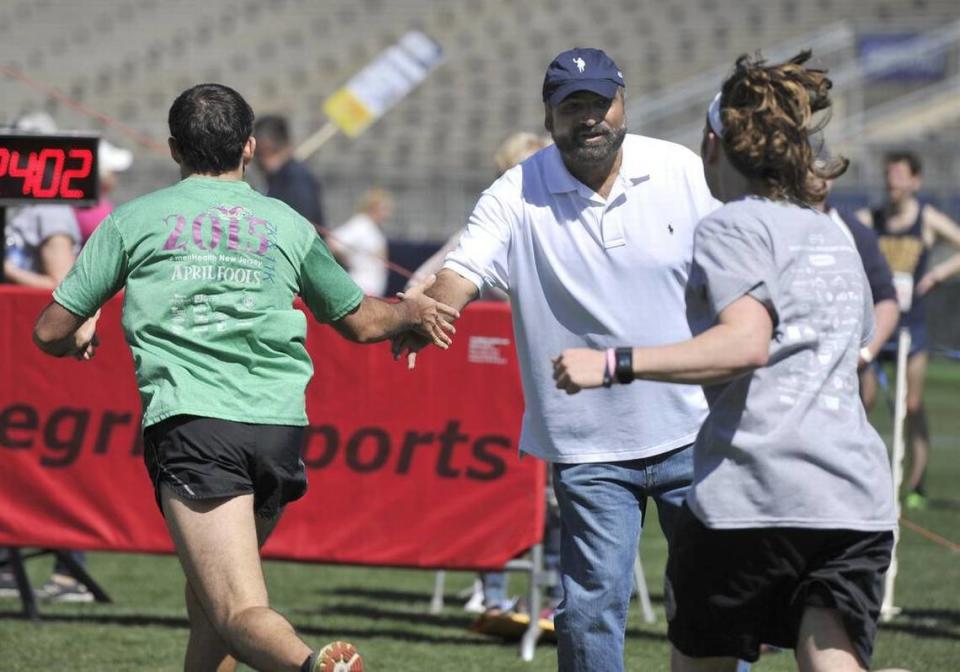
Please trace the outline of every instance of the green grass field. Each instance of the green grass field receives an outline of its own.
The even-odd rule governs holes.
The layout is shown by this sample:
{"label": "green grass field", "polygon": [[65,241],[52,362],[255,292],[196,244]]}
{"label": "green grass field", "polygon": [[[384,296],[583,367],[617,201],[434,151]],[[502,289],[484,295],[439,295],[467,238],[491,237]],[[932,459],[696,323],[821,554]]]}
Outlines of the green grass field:
{"label": "green grass field", "polygon": [[[516,646],[467,632],[471,620],[454,594],[473,580],[469,573],[448,573],[447,609],[436,617],[426,612],[433,581],[432,572],[321,566],[273,562],[267,564],[267,576],[274,606],[288,616],[309,641],[318,645],[335,638],[347,638],[362,648],[369,670],[395,672],[456,669],[460,671],[555,670],[556,656],[554,646],[542,643],[532,664],[520,662]],[[18,601],[0,600],[0,672],[65,669],[75,672],[179,670],[187,635],[180,569],[174,558],[98,553],[89,556],[89,568],[115,600],[111,605],[43,605],[44,622],[37,624],[22,619]],[[896,602],[904,611],[894,622],[882,626],[875,658],[875,667],[904,667],[914,672],[960,670],[960,556],[906,529],[902,533]],[[906,514],[912,521],[957,543],[960,537],[960,365],[940,362],[932,368],[928,384],[928,402],[934,443],[929,474],[930,509]],[[631,611],[627,635],[627,670],[668,670],[668,656],[661,588],[666,545],[652,515],[641,549],[659,620],[655,625],[645,625],[636,606]],[[754,669],[776,671],[795,669],[789,652],[764,656]],[[48,557],[30,561],[30,575],[38,586],[51,568]],[[878,409],[873,421],[888,434],[890,422],[885,408]],[[510,586],[517,594],[526,590],[518,578]]]}

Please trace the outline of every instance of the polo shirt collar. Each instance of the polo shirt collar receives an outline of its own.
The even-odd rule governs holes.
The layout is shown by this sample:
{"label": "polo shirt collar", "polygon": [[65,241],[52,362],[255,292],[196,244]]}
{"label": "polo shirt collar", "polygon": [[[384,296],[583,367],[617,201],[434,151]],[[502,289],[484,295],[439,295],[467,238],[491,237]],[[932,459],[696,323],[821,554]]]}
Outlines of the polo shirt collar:
{"label": "polo shirt collar", "polygon": [[628,135],[623,144],[623,158],[620,170],[620,175],[624,183],[624,187],[633,186],[649,179],[651,174],[649,162],[649,156],[645,156],[638,151],[634,143],[629,141],[630,136]]}
{"label": "polo shirt collar", "polygon": [[551,193],[555,194],[576,191],[583,186],[577,179],[572,176],[564,163],[561,155],[555,144],[551,145],[547,150],[545,175],[547,187]]}

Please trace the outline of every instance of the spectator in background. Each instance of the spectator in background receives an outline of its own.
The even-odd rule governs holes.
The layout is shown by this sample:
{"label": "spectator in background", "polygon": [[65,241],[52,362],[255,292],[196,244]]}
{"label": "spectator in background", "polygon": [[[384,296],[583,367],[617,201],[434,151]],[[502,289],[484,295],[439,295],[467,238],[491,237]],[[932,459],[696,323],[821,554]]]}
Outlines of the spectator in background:
{"label": "spectator in background", "polygon": [[[907,483],[908,494],[905,499],[906,508],[926,508],[925,479],[930,439],[923,399],[924,382],[929,356],[929,340],[926,321],[925,295],[936,286],[960,271],[960,226],[946,215],[917,197],[922,184],[922,166],[918,156],[909,152],[894,152],[886,157],[886,186],[888,198],[885,206],[872,210],[864,209],[857,212],[857,217],[878,234],[880,247],[886,257],[898,287],[912,287],[912,301],[909,310],[901,314],[900,326],[910,329],[912,338],[907,367],[907,431],[912,463]],[[928,268],[930,250],[940,238],[954,247],[955,253],[935,266]],[[864,376],[865,397],[874,398],[877,383],[876,372],[870,369]],[[891,339],[880,353],[882,359],[891,360],[896,357],[897,341]]]}
{"label": "spectator in background", "polygon": [[549,136],[538,135],[528,132],[516,132],[507,137],[498,147],[494,155],[494,162],[499,176],[528,158],[541,149],[553,143]]}
{"label": "spectator in background", "polygon": [[81,236],[76,218],[70,206],[45,204],[10,208],[5,230],[6,240],[6,253],[4,261],[4,276],[7,283],[53,290],[72,267],[79,249]]}
{"label": "spectator in background", "polygon": [[[4,261],[4,279],[9,283],[52,290],[65,276],[73,264],[79,250],[81,236],[76,219],[70,206],[42,204],[10,208],[4,233],[6,240],[6,251]],[[15,122],[14,128],[19,131],[42,134],[51,134],[57,131],[56,124],[50,116],[42,111],[25,115]]]}
{"label": "spectator in background", "polygon": [[[80,248],[81,235],[77,220],[71,207],[66,205],[41,204],[11,208],[5,230],[6,242],[6,253],[4,261],[4,277],[7,282],[42,289],[54,289],[65,276],[73,265]],[[38,591],[39,598],[56,601],[89,602],[94,600],[92,593],[74,577],[71,568],[61,555],[68,554],[82,567],[85,563],[85,554],[80,551],[61,551],[56,560],[52,576]],[[22,116],[13,126],[20,131],[42,134],[57,133],[56,123],[43,111]],[[16,585],[10,583],[11,576],[0,574],[0,588],[14,590]]]}
{"label": "spectator in background", "polygon": [[353,279],[368,296],[383,296],[386,291],[389,272],[386,264],[388,257],[388,248],[387,239],[383,231],[384,224],[393,215],[394,201],[390,193],[383,189],[376,188],[367,190],[361,199],[357,213],[342,225],[336,228],[328,238],[331,250]]}
{"label": "spectator in background", "polygon": [[284,202],[309,221],[320,231],[324,230],[325,222],[322,207],[322,195],[321,186],[304,163],[294,158],[287,119],[281,116],[275,115],[267,115],[257,119],[254,128],[254,136],[257,141],[257,150],[254,160],[257,166],[265,175],[268,187],[266,195]]}
{"label": "spectator in background", "polygon": [[81,244],[85,243],[99,223],[114,210],[114,204],[109,197],[118,182],[117,173],[123,172],[130,168],[133,160],[133,154],[128,150],[116,147],[102,138],[99,143],[97,160],[99,177],[99,201],[92,206],[78,207],[73,208],[78,223],[81,236]]}

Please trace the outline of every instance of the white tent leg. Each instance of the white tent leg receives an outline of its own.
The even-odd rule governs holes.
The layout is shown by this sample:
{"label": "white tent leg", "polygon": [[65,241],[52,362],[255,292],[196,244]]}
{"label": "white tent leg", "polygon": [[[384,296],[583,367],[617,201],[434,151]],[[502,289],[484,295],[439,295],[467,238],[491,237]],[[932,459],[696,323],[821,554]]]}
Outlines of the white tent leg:
{"label": "white tent leg", "polygon": [[[911,334],[907,328],[901,328],[898,337],[893,436],[893,446],[891,458],[891,464],[893,479],[892,485],[896,515],[898,520],[900,515],[899,492],[903,477],[903,461],[905,453],[905,433],[907,386],[906,379],[907,361],[911,345]],[[885,576],[884,597],[881,609],[881,620],[888,623],[902,610],[894,605],[895,582],[898,570],[897,554],[899,538],[899,524],[895,530],[894,544],[890,566]]]}

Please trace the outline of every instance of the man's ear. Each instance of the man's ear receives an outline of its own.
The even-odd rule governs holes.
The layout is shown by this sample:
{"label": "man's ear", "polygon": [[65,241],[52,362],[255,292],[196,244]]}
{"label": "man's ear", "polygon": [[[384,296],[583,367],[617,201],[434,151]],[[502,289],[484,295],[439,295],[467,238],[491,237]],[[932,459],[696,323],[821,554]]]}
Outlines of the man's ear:
{"label": "man's ear", "polygon": [[552,111],[548,103],[544,103],[544,126],[548,133],[552,135],[553,131]]}
{"label": "man's ear", "polygon": [[182,163],[182,158],[176,144],[174,138],[170,137],[168,140],[168,145],[172,159],[179,165],[183,164]]}
{"label": "man's ear", "polygon": [[256,141],[255,137],[251,135],[247,140],[244,146],[242,156],[242,165],[245,166],[249,164],[255,154],[256,148]]}

